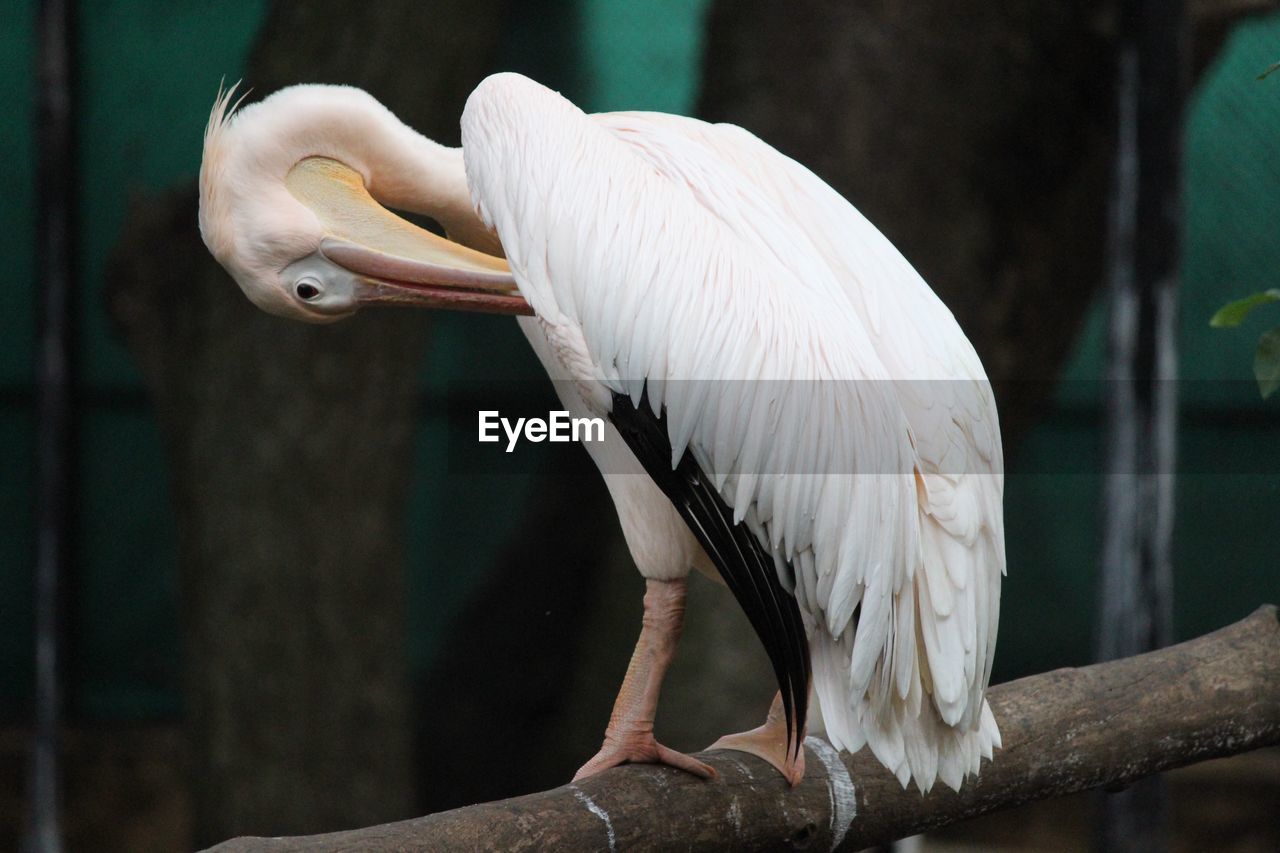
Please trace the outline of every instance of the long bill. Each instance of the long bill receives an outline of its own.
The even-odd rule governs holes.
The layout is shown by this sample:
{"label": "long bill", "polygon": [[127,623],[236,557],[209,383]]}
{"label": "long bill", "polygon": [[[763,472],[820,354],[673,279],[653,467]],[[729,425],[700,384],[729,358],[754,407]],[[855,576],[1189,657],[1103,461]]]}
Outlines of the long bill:
{"label": "long bill", "polygon": [[356,275],[355,298],[362,305],[400,305],[501,314],[532,315],[533,310],[521,295],[505,260],[444,239],[401,218],[380,205],[369,193],[359,172],[331,158],[310,157],[297,163],[286,178],[286,188],[320,218],[329,234],[320,243],[320,253],[332,263]]}

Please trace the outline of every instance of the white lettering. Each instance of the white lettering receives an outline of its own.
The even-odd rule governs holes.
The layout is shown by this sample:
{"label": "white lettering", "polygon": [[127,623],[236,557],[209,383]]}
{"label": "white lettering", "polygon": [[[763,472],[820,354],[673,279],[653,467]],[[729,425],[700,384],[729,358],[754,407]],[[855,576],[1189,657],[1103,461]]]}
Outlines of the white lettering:
{"label": "white lettering", "polygon": [[[572,440],[586,442],[604,440],[604,421],[600,418],[574,418],[572,422]],[[595,437],[591,434],[595,431]]]}
{"label": "white lettering", "polygon": [[495,410],[480,410],[478,414],[478,441],[484,443],[495,443],[502,440],[498,432],[499,425],[506,437],[505,453],[513,452],[522,435],[527,440],[536,443],[547,441],[561,443],[571,441],[604,441],[604,419],[590,417],[572,418],[567,410],[550,411],[548,419],[536,418],[517,418],[514,422],[502,416]]}
{"label": "white lettering", "polygon": [[493,430],[499,425],[492,419],[498,417],[498,412],[495,410],[478,411],[479,418],[478,439],[481,443],[490,442],[499,442],[499,437],[495,434],[491,434],[491,430]]}
{"label": "white lettering", "polygon": [[565,442],[570,440],[568,433],[569,423],[568,411],[559,410],[550,413],[550,431],[549,440],[552,442]]}
{"label": "white lettering", "polygon": [[500,418],[501,422],[509,440],[506,452],[511,453],[517,442],[522,427],[525,422],[525,418],[518,418],[513,429],[506,418]]}

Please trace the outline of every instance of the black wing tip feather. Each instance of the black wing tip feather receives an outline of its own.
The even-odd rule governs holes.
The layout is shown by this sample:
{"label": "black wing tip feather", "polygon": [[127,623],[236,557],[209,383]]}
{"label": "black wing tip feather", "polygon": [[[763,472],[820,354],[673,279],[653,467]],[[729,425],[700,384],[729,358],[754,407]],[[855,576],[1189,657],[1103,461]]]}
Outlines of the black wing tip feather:
{"label": "black wing tip feather", "polygon": [[787,726],[789,755],[798,755],[802,747],[811,679],[811,667],[807,639],[797,602],[779,581],[772,554],[744,524],[733,524],[733,513],[687,450],[674,470],[669,466],[672,452],[664,413],[655,414],[645,390],[638,407],[625,395],[614,393],[611,420],[652,479],[669,498],[702,545],[745,612],[770,659],[779,687]]}

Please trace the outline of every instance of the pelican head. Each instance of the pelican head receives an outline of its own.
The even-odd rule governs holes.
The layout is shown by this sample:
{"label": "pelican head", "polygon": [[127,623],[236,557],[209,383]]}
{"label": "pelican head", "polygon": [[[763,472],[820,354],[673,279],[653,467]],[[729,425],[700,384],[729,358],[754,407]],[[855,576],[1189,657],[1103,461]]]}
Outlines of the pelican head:
{"label": "pelican head", "polygon": [[[200,179],[200,229],[206,246],[256,305],[273,314],[314,323],[336,322],[368,304],[396,304],[514,314],[532,313],[517,289],[497,241],[476,216],[467,189],[461,151],[440,146],[408,128],[368,94],[350,87],[309,85],[289,87],[238,111],[232,104],[233,89],[219,93],[206,128]],[[387,206],[434,217],[455,240],[441,238],[392,213]]]}

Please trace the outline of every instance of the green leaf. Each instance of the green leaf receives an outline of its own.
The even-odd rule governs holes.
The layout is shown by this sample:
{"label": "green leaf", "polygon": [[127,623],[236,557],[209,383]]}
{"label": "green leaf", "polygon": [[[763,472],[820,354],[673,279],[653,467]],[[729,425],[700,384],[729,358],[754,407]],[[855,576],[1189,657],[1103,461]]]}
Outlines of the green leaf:
{"label": "green leaf", "polygon": [[1280,301],[1280,289],[1270,289],[1226,304],[1215,313],[1210,320],[1210,327],[1231,327],[1238,326],[1252,310],[1262,305]]}
{"label": "green leaf", "polygon": [[1268,68],[1258,75],[1257,79],[1260,80],[1264,79],[1279,68],[1280,70],[1280,62],[1278,62],[1268,67]]}
{"label": "green leaf", "polygon": [[1261,395],[1265,400],[1280,387],[1280,326],[1271,329],[1261,336],[1255,355],[1254,371]]}

